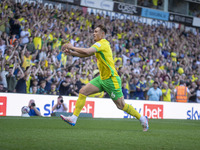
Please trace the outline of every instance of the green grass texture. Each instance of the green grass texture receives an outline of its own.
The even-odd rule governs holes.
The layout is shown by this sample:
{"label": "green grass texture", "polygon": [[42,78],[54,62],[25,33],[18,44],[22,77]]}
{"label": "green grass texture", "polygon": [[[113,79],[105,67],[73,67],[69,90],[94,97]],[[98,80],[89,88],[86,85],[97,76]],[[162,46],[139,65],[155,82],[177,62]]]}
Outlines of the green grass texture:
{"label": "green grass texture", "polygon": [[90,118],[79,118],[76,126],[72,127],[58,117],[51,117],[47,118],[39,117],[24,118],[20,117],[0,117],[0,150],[166,150],[196,150],[200,149],[200,121],[194,120],[162,120],[150,119],[149,122],[150,128],[148,132],[143,132],[139,121],[135,119],[112,119]]}

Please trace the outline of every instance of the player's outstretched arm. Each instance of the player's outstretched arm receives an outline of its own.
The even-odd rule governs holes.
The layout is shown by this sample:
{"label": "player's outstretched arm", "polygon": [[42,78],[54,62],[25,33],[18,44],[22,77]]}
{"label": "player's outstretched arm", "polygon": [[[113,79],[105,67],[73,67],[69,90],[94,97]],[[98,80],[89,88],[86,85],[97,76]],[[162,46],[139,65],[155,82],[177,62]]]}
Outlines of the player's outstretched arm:
{"label": "player's outstretched arm", "polygon": [[66,49],[62,51],[64,52],[63,53],[67,54],[65,55],[70,55],[78,57],[82,57],[80,58],[85,57],[92,56],[94,54],[88,55],[83,54],[70,50]]}
{"label": "player's outstretched arm", "polygon": [[64,51],[66,49],[73,50],[71,53],[72,55],[80,57],[87,57],[93,55],[96,51],[96,49],[92,47],[88,48],[81,48],[75,47],[70,43],[66,44],[63,46]]}
{"label": "player's outstretched arm", "polygon": [[71,51],[70,49],[70,54],[73,56],[79,57],[83,58],[81,57],[86,57],[94,55],[94,53],[90,54],[91,55],[86,54],[82,54],[75,51]]}
{"label": "player's outstretched arm", "polygon": [[74,51],[79,53],[82,54],[90,56],[96,52],[96,49],[92,47],[88,48],[84,48],[72,47],[73,48],[68,48],[73,50],[74,50]]}

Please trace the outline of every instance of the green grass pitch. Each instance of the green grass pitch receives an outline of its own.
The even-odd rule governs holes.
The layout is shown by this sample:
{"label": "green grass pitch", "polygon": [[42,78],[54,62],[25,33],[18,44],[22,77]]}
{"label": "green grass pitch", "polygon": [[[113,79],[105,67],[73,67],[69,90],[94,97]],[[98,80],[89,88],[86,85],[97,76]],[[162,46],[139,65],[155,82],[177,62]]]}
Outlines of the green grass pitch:
{"label": "green grass pitch", "polygon": [[200,121],[190,120],[155,120],[151,119],[149,120],[150,130],[147,132],[143,132],[139,122],[135,119],[105,119],[81,118],[80,117],[75,127],[70,126],[58,117],[45,118],[39,117],[26,118],[18,117],[0,117],[0,150],[73,150],[137,150],[161,150],[165,149],[172,150],[195,150],[200,149]]}

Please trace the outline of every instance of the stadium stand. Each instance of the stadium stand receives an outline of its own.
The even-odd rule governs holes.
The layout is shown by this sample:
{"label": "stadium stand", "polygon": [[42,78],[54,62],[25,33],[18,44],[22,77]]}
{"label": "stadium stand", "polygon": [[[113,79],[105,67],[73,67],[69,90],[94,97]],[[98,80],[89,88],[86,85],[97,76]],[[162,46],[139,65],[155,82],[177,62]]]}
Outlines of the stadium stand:
{"label": "stadium stand", "polygon": [[[129,99],[139,99],[142,90],[142,97],[146,98],[147,92],[153,85],[154,80],[159,83],[159,88],[165,92],[169,87],[171,96],[170,101],[175,101],[174,95],[175,87],[178,86],[181,80],[185,81],[191,92],[190,101],[195,103],[197,87],[200,86],[200,35],[198,29],[195,33],[177,28],[168,28],[161,25],[157,26],[124,20],[115,19],[108,16],[97,15],[85,13],[82,9],[71,9],[67,10],[49,9],[40,4],[35,5],[26,3],[22,4],[9,1],[1,2],[0,11],[1,15],[0,24],[0,62],[1,66],[0,79],[2,87],[1,92],[14,92],[32,94],[58,94],[61,92],[65,95],[77,96],[80,88],[91,80],[98,73],[95,56],[81,59],[63,54],[60,47],[66,42],[70,41],[73,45],[81,47],[89,47],[94,43],[92,34],[96,25],[105,23],[108,30],[107,39],[111,43],[115,64],[124,84],[123,91],[128,91]],[[107,97],[107,93],[98,93],[92,97]]]}

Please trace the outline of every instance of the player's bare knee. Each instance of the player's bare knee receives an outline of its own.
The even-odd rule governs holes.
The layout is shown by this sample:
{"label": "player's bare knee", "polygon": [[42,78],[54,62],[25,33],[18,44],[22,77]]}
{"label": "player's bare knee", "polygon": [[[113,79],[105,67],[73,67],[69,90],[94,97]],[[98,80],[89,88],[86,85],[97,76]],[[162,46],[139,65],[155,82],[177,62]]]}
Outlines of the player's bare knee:
{"label": "player's bare knee", "polygon": [[122,110],[124,108],[121,106],[117,106],[118,109]]}
{"label": "player's bare knee", "polygon": [[124,106],[122,103],[120,104],[118,104],[116,105],[118,109],[123,110]]}
{"label": "player's bare knee", "polygon": [[123,110],[123,109],[125,105],[125,103],[123,97],[122,97],[117,100],[113,100],[116,105],[118,109]]}
{"label": "player's bare knee", "polygon": [[86,91],[84,87],[80,89],[79,92],[80,93],[84,95],[86,95]]}

